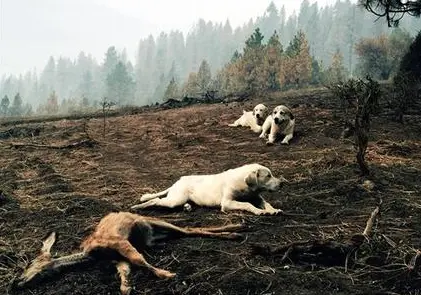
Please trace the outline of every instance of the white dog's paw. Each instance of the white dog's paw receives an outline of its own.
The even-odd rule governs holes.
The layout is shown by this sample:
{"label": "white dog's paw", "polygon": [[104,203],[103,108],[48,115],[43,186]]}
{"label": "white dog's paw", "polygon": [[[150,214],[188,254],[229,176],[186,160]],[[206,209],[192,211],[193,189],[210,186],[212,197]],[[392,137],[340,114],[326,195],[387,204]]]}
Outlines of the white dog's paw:
{"label": "white dog's paw", "polygon": [[259,209],[255,211],[254,210],[254,214],[259,216],[264,215],[272,215],[276,214],[274,213],[273,212],[260,209]]}
{"label": "white dog's paw", "polygon": [[281,144],[284,145],[289,145],[289,142],[287,141],[282,141]]}
{"label": "white dog's paw", "polygon": [[283,212],[283,210],[279,209],[273,209],[275,210],[271,211],[271,215],[276,215],[284,213]]}
{"label": "white dog's paw", "polygon": [[276,215],[281,214],[284,212],[280,209],[274,209],[272,210],[261,210],[261,212],[258,212],[260,213],[256,215]]}
{"label": "white dog's paw", "polygon": [[140,199],[141,203],[142,202],[146,200],[150,199],[151,194],[147,193],[147,194],[142,195]]}
{"label": "white dog's paw", "polygon": [[274,142],[272,141],[267,141],[266,144],[266,145],[270,146],[268,145],[274,145]]}

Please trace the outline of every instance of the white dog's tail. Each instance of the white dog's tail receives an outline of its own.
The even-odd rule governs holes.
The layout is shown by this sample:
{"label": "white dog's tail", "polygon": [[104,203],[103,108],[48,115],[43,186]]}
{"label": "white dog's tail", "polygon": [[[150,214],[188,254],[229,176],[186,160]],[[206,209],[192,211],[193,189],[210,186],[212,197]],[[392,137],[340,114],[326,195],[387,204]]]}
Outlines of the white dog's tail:
{"label": "white dog's tail", "polygon": [[164,196],[169,192],[169,188],[165,190],[158,193],[152,194],[146,194],[142,195],[142,197],[140,199],[141,202],[143,202],[153,199],[158,198]]}

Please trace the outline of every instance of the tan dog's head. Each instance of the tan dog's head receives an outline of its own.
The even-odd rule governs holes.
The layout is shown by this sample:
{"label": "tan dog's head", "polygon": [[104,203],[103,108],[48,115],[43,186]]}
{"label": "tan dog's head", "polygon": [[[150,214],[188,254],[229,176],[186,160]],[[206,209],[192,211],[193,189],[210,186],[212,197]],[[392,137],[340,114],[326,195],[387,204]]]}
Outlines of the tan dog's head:
{"label": "tan dog's head", "polygon": [[256,122],[258,125],[262,125],[266,118],[268,114],[268,108],[263,104],[259,104],[255,106],[253,110],[253,117],[255,118]]}
{"label": "tan dog's head", "polygon": [[288,181],[283,177],[278,178],[274,177],[270,169],[264,166],[260,165],[254,165],[248,174],[245,178],[246,183],[252,190],[273,191],[278,191],[283,183]]}
{"label": "tan dog's head", "polygon": [[272,115],[274,123],[278,125],[281,125],[294,119],[294,117],[290,109],[287,107],[283,105],[277,105],[273,110]]}

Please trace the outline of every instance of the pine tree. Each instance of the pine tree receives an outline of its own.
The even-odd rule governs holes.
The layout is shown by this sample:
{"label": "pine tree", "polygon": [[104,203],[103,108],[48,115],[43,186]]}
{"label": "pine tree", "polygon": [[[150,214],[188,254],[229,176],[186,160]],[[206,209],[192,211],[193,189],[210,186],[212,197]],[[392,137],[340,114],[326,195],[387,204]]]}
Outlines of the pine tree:
{"label": "pine tree", "polygon": [[198,89],[201,93],[205,93],[209,88],[211,81],[211,70],[209,65],[207,61],[203,60],[200,65],[199,70],[197,74],[197,85]]}
{"label": "pine tree", "polygon": [[271,1],[265,12],[264,16],[258,21],[258,25],[261,29],[263,35],[268,35],[272,34],[273,31],[278,29],[280,25],[280,18],[278,10],[276,6],[273,1]]}
{"label": "pine tree", "polygon": [[267,82],[266,89],[273,90],[280,90],[280,82],[281,80],[279,76],[281,67],[281,62],[283,51],[282,46],[280,42],[279,36],[276,31],[273,34],[270,38],[266,47],[266,50],[264,62],[265,78]]}
{"label": "pine tree", "polygon": [[317,59],[313,56],[312,59],[312,71],[310,84],[317,85],[322,83],[325,79],[325,75],[321,66],[321,65]]}
{"label": "pine tree", "polygon": [[156,49],[155,64],[156,74],[160,75],[167,72],[169,67],[167,66],[168,60],[168,37],[167,33],[161,32],[157,39]]}
{"label": "pine tree", "polygon": [[117,65],[117,64],[119,61],[118,54],[116,50],[115,46],[112,46],[107,49],[107,50],[104,62],[102,68],[103,66],[103,71],[106,78],[113,70],[114,70]]}
{"label": "pine tree", "polygon": [[290,57],[294,57],[298,55],[301,47],[301,40],[300,35],[302,32],[301,30],[298,34],[294,35],[293,39],[290,41],[288,47],[287,47],[285,52],[286,56]]}
{"label": "pine tree", "polygon": [[332,58],[332,63],[327,69],[325,75],[325,82],[329,84],[333,84],[336,85],[346,81],[347,75],[347,71],[344,65],[344,59],[342,54],[338,48]]}
{"label": "pine tree", "polygon": [[300,8],[298,18],[298,29],[303,31],[307,31],[309,27],[311,13],[310,10],[310,4],[309,0],[303,0],[300,5]]}
{"label": "pine tree", "polygon": [[167,75],[167,76],[169,79],[170,82],[172,80],[170,79],[175,79],[175,81],[179,81],[179,77],[180,77],[178,68],[175,62],[176,61],[173,61],[170,69]]}
{"label": "pine tree", "polygon": [[52,91],[50,95],[47,100],[46,110],[49,115],[56,114],[58,111],[58,99],[57,95],[55,91]]}
{"label": "pine tree", "polygon": [[263,64],[264,56],[264,46],[262,43],[264,37],[261,33],[259,28],[256,28],[252,35],[247,39],[245,43],[244,54],[241,60],[240,67],[240,79],[245,83],[240,83],[245,85],[245,90],[251,93],[255,93],[266,89],[266,82],[264,78],[264,68]]}
{"label": "pine tree", "polygon": [[109,97],[108,96],[108,78],[115,69],[118,63],[118,54],[114,46],[110,46],[107,50],[106,54],[105,55],[104,61],[101,67],[101,84],[100,88],[102,91],[101,90],[101,95],[105,93],[105,96]]}
{"label": "pine tree", "polygon": [[244,50],[246,54],[247,52],[247,51],[259,49],[263,46],[262,43],[264,37],[261,33],[259,28],[256,28],[252,35],[245,41],[246,46]]}
{"label": "pine tree", "polygon": [[[388,39],[388,49],[387,53],[391,68],[391,74],[393,75],[397,74],[400,66],[401,61],[403,61],[404,56],[410,49],[411,45],[414,40],[409,34],[408,32],[399,28],[395,28],[389,36]],[[415,59],[411,62],[414,64],[421,64],[421,59],[416,59],[417,55],[415,55]],[[421,74],[421,69],[417,74]],[[415,76],[418,75],[414,72]]]}
{"label": "pine tree", "polygon": [[176,80],[173,77],[170,81],[164,94],[163,100],[166,101],[170,99],[174,99],[179,96],[178,87]]}
{"label": "pine tree", "polygon": [[159,101],[162,101],[162,99],[165,93],[167,82],[165,81],[167,81],[164,74],[161,74],[160,77],[159,81],[156,87],[152,97],[152,101],[151,102],[155,103]]}
{"label": "pine tree", "polygon": [[421,83],[421,61],[420,57],[421,47],[421,32],[419,32],[414,41],[410,46],[408,50],[403,57],[400,63],[398,72],[394,78],[393,81],[395,96],[392,102],[396,110],[396,119],[403,124],[403,116],[409,107],[413,107],[420,98],[419,91]]}
{"label": "pine tree", "polygon": [[0,105],[0,110],[2,115],[5,116],[9,113],[9,109],[10,101],[7,95],[5,95],[2,99]]}
{"label": "pine tree", "polygon": [[124,105],[133,101],[134,90],[135,84],[132,77],[129,73],[125,64],[121,61],[119,61],[112,72],[107,76],[106,84],[107,86],[107,96],[111,101],[115,102],[120,105]]}
{"label": "pine tree", "polygon": [[12,104],[11,110],[10,110],[12,115],[17,116],[19,116],[23,114],[23,111],[22,106],[23,102],[21,97],[19,93],[17,93],[14,98]]}
{"label": "pine tree", "polygon": [[238,50],[235,50],[234,53],[231,58],[231,63],[234,63],[242,57],[240,53],[239,54]]}
{"label": "pine tree", "polygon": [[79,92],[81,93],[82,97],[91,98],[92,100],[94,84],[92,72],[89,70],[87,70],[83,75],[82,81],[79,87]]}
{"label": "pine tree", "polygon": [[70,93],[70,91],[69,87],[72,81],[72,63],[69,59],[61,57],[57,62],[56,71],[56,87],[58,94],[62,97],[68,97]]}
{"label": "pine tree", "polygon": [[300,44],[300,46],[299,55],[297,56],[298,60],[299,81],[298,85],[303,85],[309,83],[311,78],[312,62],[311,56],[310,53],[310,49],[307,38],[303,32],[299,32]]}
{"label": "pine tree", "polygon": [[50,91],[51,92],[56,86],[56,63],[54,58],[50,57],[46,66],[43,71],[41,75],[40,82],[40,95],[46,97]]}
{"label": "pine tree", "polygon": [[305,84],[310,82],[311,78],[312,66],[312,58],[311,60],[309,45],[304,33],[300,30],[294,37],[290,43],[286,51],[286,57],[283,64],[284,65],[283,70],[284,76],[283,74],[284,80],[286,85],[290,85],[301,86]]}
{"label": "pine tree", "polygon": [[197,96],[199,91],[200,91],[198,85],[197,78],[197,74],[193,72],[191,73],[190,73],[188,78],[186,82],[183,86],[182,91],[182,95],[185,96]]}

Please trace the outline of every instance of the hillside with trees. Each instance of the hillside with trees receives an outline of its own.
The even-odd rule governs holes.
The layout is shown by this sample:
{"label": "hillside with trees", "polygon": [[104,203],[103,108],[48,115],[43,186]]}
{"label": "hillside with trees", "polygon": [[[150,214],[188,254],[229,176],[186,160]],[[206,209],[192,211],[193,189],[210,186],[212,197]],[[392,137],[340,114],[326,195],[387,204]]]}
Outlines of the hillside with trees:
{"label": "hillside with trees", "polygon": [[379,79],[390,79],[397,70],[397,62],[421,26],[417,18],[401,18],[399,29],[390,29],[374,16],[350,1],[337,1],[333,6],[319,7],[317,3],[311,4],[309,0],[303,0],[299,11],[287,16],[284,8],[271,3],[263,14],[240,27],[233,28],[228,20],[224,23],[215,23],[200,19],[192,30],[186,35],[179,31],[163,32],[155,37],[151,35],[139,41],[135,62],[130,61],[125,50],[119,52],[113,45],[106,49],[102,60],[97,60],[83,50],[76,58],[51,56],[41,72],[35,71],[2,77],[0,83],[0,98],[11,100],[18,92],[26,109],[41,114],[47,114],[49,99],[54,92],[57,97],[58,111],[63,113],[98,106],[104,97],[118,105],[146,105],[163,101],[170,97],[193,95],[211,89],[223,93],[246,90],[251,91],[274,90],[324,83],[332,79],[369,74]]}

